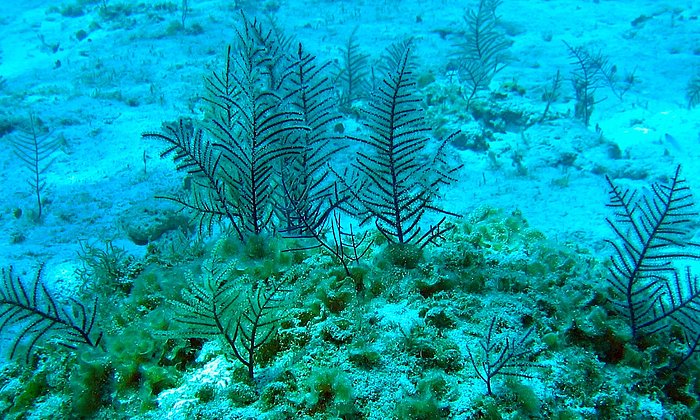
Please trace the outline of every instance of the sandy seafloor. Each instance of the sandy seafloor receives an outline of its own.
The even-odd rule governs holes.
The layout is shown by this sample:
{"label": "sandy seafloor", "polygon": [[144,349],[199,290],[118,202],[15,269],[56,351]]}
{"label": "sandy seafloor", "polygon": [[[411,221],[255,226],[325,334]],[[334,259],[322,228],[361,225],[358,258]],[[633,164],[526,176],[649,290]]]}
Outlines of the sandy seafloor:
{"label": "sandy seafloor", "polygon": [[[190,0],[185,30],[168,30],[181,19],[181,12],[154,7],[165,2],[133,2],[110,0],[107,7],[131,3],[133,13],[99,17],[99,2],[83,5],[81,16],[62,16],[65,5],[80,3],[25,0],[6,2],[0,10],[0,124],[7,128],[27,120],[30,112],[43,121],[53,136],[65,139],[46,175],[44,218],[39,224],[30,220],[36,205],[26,180],[28,173],[12,152],[9,139],[17,133],[2,133],[0,161],[0,266],[12,265],[29,277],[40,262],[46,264],[45,277],[56,290],[71,289],[80,241],[95,243],[110,241],[138,257],[147,249],[130,241],[124,230],[125,220],[152,206],[156,195],[168,195],[183,185],[170,160],[158,158],[161,145],[141,140],[141,133],[160,129],[161,122],[200,115],[203,79],[221,60],[239,17],[232,1]],[[622,185],[640,188],[670,176],[678,163],[692,190],[700,190],[700,107],[688,109],[685,93],[688,80],[700,70],[700,1],[550,0],[505,0],[499,8],[500,26],[511,42],[509,64],[494,78],[489,91],[505,93],[499,102],[502,107],[522,110],[536,120],[545,106],[540,96],[558,69],[564,78],[559,99],[552,106],[549,119],[530,127],[512,126],[495,134],[489,145],[500,165],[494,168],[486,152],[450,149],[449,154],[464,165],[456,184],[445,190],[444,205],[452,211],[464,215],[483,205],[511,211],[520,210],[530,225],[559,243],[590,250],[602,258],[609,250],[603,240],[612,235],[604,219],[608,215],[605,173],[617,178]],[[433,73],[436,82],[425,88],[438,90],[450,85],[447,65],[466,8],[474,7],[474,1],[315,1],[241,2],[251,17],[271,12],[281,27],[321,59],[336,60],[354,29],[358,43],[376,59],[387,45],[409,36],[415,37],[420,73]],[[574,94],[570,81],[571,61],[565,43],[605,53],[623,74],[634,71],[635,83],[621,99],[602,87],[588,128],[573,118]],[[473,134],[479,124],[449,109],[449,127]],[[520,154],[527,173],[519,173],[513,162],[513,150]],[[608,152],[611,143],[618,145],[623,155],[615,160]],[[346,115],[345,126],[351,136],[359,125]],[[575,154],[574,163],[561,165],[562,154]],[[521,95],[510,90],[508,84],[523,87]],[[78,41],[76,32],[86,30],[87,38]],[[642,15],[649,17],[637,25],[631,23]],[[191,33],[194,25],[201,27],[202,33]]]}

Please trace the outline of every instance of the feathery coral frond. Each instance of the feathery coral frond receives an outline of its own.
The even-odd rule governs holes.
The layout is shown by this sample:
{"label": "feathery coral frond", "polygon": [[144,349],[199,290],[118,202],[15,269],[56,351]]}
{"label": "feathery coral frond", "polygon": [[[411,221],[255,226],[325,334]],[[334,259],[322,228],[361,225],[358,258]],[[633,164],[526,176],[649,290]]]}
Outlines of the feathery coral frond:
{"label": "feathery coral frond", "polygon": [[20,346],[26,343],[25,358],[28,363],[32,351],[41,340],[48,336],[53,336],[57,338],[60,345],[73,349],[82,344],[92,347],[98,346],[102,336],[101,332],[97,337],[93,339],[93,331],[96,318],[97,300],[93,303],[92,308],[88,308],[82,303],[70,298],[72,309],[62,306],[51,294],[41,279],[43,270],[42,265],[38,270],[32,284],[26,284],[20,277],[16,276],[12,268],[2,270],[2,284],[0,288],[0,332],[14,328],[18,331],[11,345],[10,354],[11,359],[20,352]]}
{"label": "feathery coral frond", "polygon": [[33,114],[30,114],[29,120],[29,127],[27,131],[22,133],[16,138],[12,140],[15,155],[23,162],[29,170],[30,174],[27,180],[37,201],[37,211],[36,220],[41,219],[43,210],[42,194],[46,185],[45,173],[54,160],[49,157],[61,146],[61,139],[57,137],[52,138],[46,133],[41,132],[39,125]]}
{"label": "feathery coral frond", "polygon": [[681,280],[673,261],[687,258],[696,259],[700,257],[697,251],[699,245],[689,241],[691,232],[689,224],[692,218],[697,216],[691,192],[684,179],[680,178],[680,165],[668,184],[652,184],[651,194],[639,196],[637,192],[620,188],[608,177],[610,201],[609,207],[614,210],[614,219],[605,219],[615,234],[615,240],[608,240],[614,251],[610,261],[608,281],[619,297],[614,302],[619,311],[629,320],[634,338],[657,331],[665,326],[670,319],[677,319],[700,304],[700,293],[689,274],[685,284]]}
{"label": "feathery coral frond", "polygon": [[438,239],[443,233],[442,225],[444,218],[425,232],[420,225],[427,211],[451,214],[435,205],[440,185],[453,181],[452,176],[460,167],[446,167],[444,148],[449,138],[441,143],[432,161],[423,154],[429,143],[429,129],[425,123],[422,110],[419,106],[420,100],[415,93],[415,84],[412,72],[410,41],[392,46],[387,56],[387,67],[394,69],[386,74],[375,94],[375,99],[365,112],[367,119],[366,127],[371,131],[367,137],[351,137],[367,147],[366,151],[357,152],[359,157],[354,166],[364,179],[358,183],[345,182],[345,184],[363,208],[362,212],[363,222],[373,221],[381,233],[392,243],[417,245],[421,247]]}

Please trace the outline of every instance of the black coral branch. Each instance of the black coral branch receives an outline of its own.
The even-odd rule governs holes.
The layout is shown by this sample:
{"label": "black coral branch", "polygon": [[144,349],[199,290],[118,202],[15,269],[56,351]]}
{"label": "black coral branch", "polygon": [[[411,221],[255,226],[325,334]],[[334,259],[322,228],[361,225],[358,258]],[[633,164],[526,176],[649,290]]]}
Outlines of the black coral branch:
{"label": "black coral branch", "polygon": [[187,126],[180,121],[179,127],[167,126],[164,133],[145,133],[143,138],[154,138],[166,142],[167,147],[162,156],[172,154],[179,170],[193,176],[195,187],[191,197],[174,199],[185,207],[193,210],[200,216],[200,228],[222,219],[227,219],[235,229],[240,240],[275,230],[273,219],[281,194],[277,177],[278,161],[300,151],[291,139],[307,129],[299,112],[290,108],[279,91],[290,74],[281,55],[280,37],[265,29],[256,21],[251,21],[244,17],[242,26],[237,29],[237,42],[227,50],[226,62],[223,71],[213,73],[207,80],[208,96],[204,99],[212,106],[204,130]]}
{"label": "black coral branch", "polygon": [[73,349],[80,345],[98,346],[102,336],[101,332],[95,339],[93,332],[96,318],[97,300],[93,303],[92,308],[88,308],[82,303],[70,298],[72,308],[61,305],[52,295],[46,287],[41,279],[43,267],[40,267],[32,283],[28,284],[15,274],[11,268],[2,270],[2,285],[0,289],[0,332],[15,329],[16,334],[11,346],[10,353],[11,358],[18,354],[21,345],[26,343],[25,357],[28,362],[32,351],[41,340],[49,336],[53,336],[57,338],[60,345]]}
{"label": "black coral branch", "polygon": [[323,248],[330,252],[343,266],[349,276],[349,264],[358,261],[367,251],[369,241],[344,231],[340,224],[340,208],[349,206],[350,195],[338,189],[331,166],[331,158],[345,148],[344,139],[336,134],[334,125],[341,118],[335,110],[336,105],[332,87],[325,71],[329,63],[321,64],[299,44],[291,69],[286,100],[302,117],[304,125],[309,128],[294,140],[299,147],[300,151],[284,159],[280,177],[284,200],[280,209],[281,219],[287,223],[282,230],[284,236],[312,240],[312,245],[295,248],[300,249]]}
{"label": "black coral branch", "polygon": [[295,236],[314,235],[327,216],[330,208],[334,207],[333,199],[334,185],[329,168],[331,158],[346,146],[341,143],[342,138],[335,134],[334,125],[340,119],[329,78],[324,72],[330,63],[318,63],[315,56],[305,51],[300,43],[293,58],[284,102],[297,112],[303,125],[308,128],[291,139],[299,151],[284,158],[280,172],[281,185],[284,193],[280,208],[281,218],[286,225],[282,230],[286,235]]}
{"label": "black coral branch", "polygon": [[340,102],[342,107],[346,109],[350,109],[352,102],[366,94],[369,84],[369,77],[370,71],[369,60],[370,56],[362,51],[355,38],[357,28],[354,29],[349,38],[347,45],[343,48],[341,61],[335,79],[335,84],[340,87]]}
{"label": "black coral branch", "polygon": [[30,175],[27,180],[37,201],[37,220],[42,217],[43,209],[42,194],[46,185],[45,173],[53,161],[50,157],[61,146],[61,139],[58,137],[52,138],[46,133],[42,132],[34,116],[30,114],[29,128],[12,141],[15,154],[26,166],[30,173]]}
{"label": "black coral branch", "polygon": [[239,315],[232,338],[233,342],[232,348],[235,356],[248,370],[248,377],[254,379],[256,359],[259,350],[272,336],[276,331],[278,322],[280,318],[280,308],[283,296],[290,291],[285,288],[285,278],[277,280],[271,278],[257,285],[247,296],[248,307]]}
{"label": "black coral branch", "polygon": [[[277,92],[266,87],[271,83],[280,84],[288,77],[288,73],[277,74],[276,68],[272,68],[269,53],[270,47],[263,43],[259,34],[264,33],[258,22],[245,20],[243,26],[238,32],[238,41],[227,66],[230,70],[236,93],[233,97],[224,96],[212,99],[234,110],[234,119],[229,121],[213,118],[210,132],[213,137],[213,146],[222,152],[222,164],[225,164],[224,179],[236,192],[234,205],[240,217],[239,225],[244,235],[256,235],[271,229],[271,221],[279,199],[279,191],[275,190],[276,163],[281,159],[299,151],[299,147],[290,143],[289,138],[307,130],[299,113],[288,108]],[[264,42],[270,42],[270,37],[264,37]]]}
{"label": "black coral branch", "polygon": [[700,291],[689,273],[684,281],[678,273],[673,261],[689,258],[700,258],[697,252],[698,245],[689,241],[691,230],[689,223],[697,214],[689,187],[681,177],[679,166],[668,184],[652,184],[651,195],[638,196],[638,192],[620,188],[608,178],[610,201],[608,205],[615,211],[613,219],[606,219],[615,234],[615,240],[608,240],[614,251],[611,260],[609,282],[618,296],[614,302],[619,311],[627,318],[635,338],[660,330],[672,319],[679,321],[688,316],[697,320]]}
{"label": "black coral branch", "polygon": [[166,149],[161,152],[160,157],[172,156],[177,169],[192,177],[192,195],[169,197],[161,197],[177,202],[185,208],[193,210],[199,221],[200,232],[205,229],[211,230],[213,223],[226,218],[240,235],[242,235],[238,226],[239,216],[235,207],[231,205],[234,199],[230,192],[230,188],[224,181],[220,164],[221,158],[221,153],[213,148],[210,142],[204,139],[202,129],[197,129],[190,123],[181,120],[174,124],[166,125],[162,133],[148,132],[143,134],[142,138],[160,140],[166,144]]}
{"label": "black coral branch", "polygon": [[600,101],[595,99],[596,92],[602,85],[605,80],[604,66],[607,66],[607,58],[600,53],[592,53],[583,47],[573,47],[564,42],[569,51],[569,55],[571,59],[571,64],[574,68],[571,81],[576,95],[575,116],[588,125],[595,105]]}
{"label": "black coral branch", "polygon": [[390,243],[417,245],[421,247],[438,239],[443,232],[442,225],[444,218],[435,225],[426,230],[422,230],[421,224],[427,211],[450,214],[436,206],[439,187],[443,184],[452,182],[454,173],[459,167],[448,167],[445,161],[444,148],[447,140],[440,145],[432,160],[423,153],[429,145],[429,129],[425,123],[422,110],[419,106],[420,100],[416,94],[411,62],[410,43],[394,45],[387,56],[387,67],[392,69],[382,81],[366,111],[367,121],[366,126],[370,132],[366,138],[352,138],[364,145],[366,151],[359,152],[357,162],[353,165],[364,178],[356,182],[345,182],[357,202],[361,203],[364,222],[371,220]]}
{"label": "black coral branch", "polygon": [[500,339],[494,331],[497,319],[493,316],[486,336],[479,343],[479,351],[473,351],[467,346],[469,359],[476,374],[486,385],[488,394],[493,396],[493,379],[499,376],[512,376],[528,378],[532,378],[531,374],[525,373],[524,368],[539,366],[527,360],[534,352],[530,337],[533,331],[533,327],[518,337],[507,336]]}
{"label": "black coral branch", "polygon": [[234,304],[238,298],[239,294],[229,270],[220,270],[215,267],[217,262],[205,267],[206,276],[204,284],[198,284],[190,282],[189,287],[181,292],[181,300],[169,302],[175,307],[175,320],[185,326],[180,335],[201,338],[222,337],[230,346],[233,342],[230,333],[235,312]]}
{"label": "black coral branch", "polygon": [[285,287],[286,279],[278,280],[271,279],[259,282],[246,295],[247,304],[241,305],[237,303],[241,294],[239,284],[246,277],[235,277],[229,269],[219,269],[220,261],[210,261],[206,269],[206,278],[204,284],[191,283],[187,289],[183,290],[181,301],[170,301],[176,311],[176,320],[183,325],[183,330],[178,334],[182,336],[204,338],[219,337],[225,342],[235,357],[247,368],[250,379],[254,378],[256,358],[259,349],[274,335],[279,318],[279,309],[281,305],[281,299],[288,290]]}
{"label": "black coral branch", "polygon": [[591,51],[581,46],[574,47],[565,42],[566,47],[568,48],[573,68],[571,80],[576,95],[575,116],[588,125],[595,105],[605,99],[596,99],[597,90],[605,85],[618,99],[622,99],[623,95],[630,90],[636,81],[634,71],[626,73],[623,79],[619,77],[618,67],[611,62],[608,56],[599,51]]}
{"label": "black coral branch", "polygon": [[488,89],[490,83],[494,76],[507,65],[507,50],[510,44],[503,34],[498,31],[497,27],[496,8],[502,2],[497,0],[480,0],[477,10],[468,10],[464,17],[466,27],[465,36],[456,45],[457,49],[456,58],[461,80],[465,83],[466,91],[467,109],[471,102],[479,91]]}

